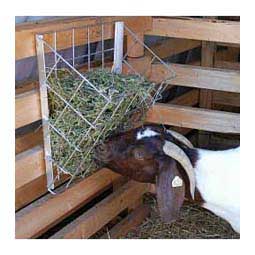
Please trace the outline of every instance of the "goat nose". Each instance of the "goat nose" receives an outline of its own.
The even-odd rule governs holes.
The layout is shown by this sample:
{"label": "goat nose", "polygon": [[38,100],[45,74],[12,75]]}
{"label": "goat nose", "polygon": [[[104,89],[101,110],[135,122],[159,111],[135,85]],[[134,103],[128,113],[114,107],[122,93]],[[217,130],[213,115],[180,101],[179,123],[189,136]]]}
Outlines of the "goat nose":
{"label": "goat nose", "polygon": [[108,146],[106,144],[102,144],[102,145],[97,146],[95,150],[95,157],[99,160],[104,161],[108,161],[110,156],[110,152]]}
{"label": "goat nose", "polygon": [[101,153],[107,152],[107,147],[109,147],[105,144],[102,144],[98,146],[97,149],[98,152]]}

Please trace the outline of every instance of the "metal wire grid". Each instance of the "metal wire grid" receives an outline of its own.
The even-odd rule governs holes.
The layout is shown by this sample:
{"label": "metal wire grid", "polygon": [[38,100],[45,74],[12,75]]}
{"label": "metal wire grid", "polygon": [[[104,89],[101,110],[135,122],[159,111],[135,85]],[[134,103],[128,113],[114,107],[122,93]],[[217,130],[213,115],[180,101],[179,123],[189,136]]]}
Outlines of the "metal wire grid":
{"label": "metal wire grid", "polygon": [[[48,112],[48,98],[41,98],[42,108],[46,108],[46,113],[43,117],[44,143],[49,143],[53,131],[69,146],[70,152],[69,156],[65,161],[60,163],[57,159],[53,158],[51,152],[47,151],[47,146],[45,145],[47,164],[56,167],[57,173],[54,178],[52,168],[50,176],[47,180],[48,190],[52,192],[55,181],[60,178],[61,173],[69,174],[71,177],[67,185],[68,186],[77,175],[84,177],[89,170],[94,167],[93,162],[89,165],[84,166],[84,164],[102,136],[104,136],[107,125],[98,129],[98,123],[100,119],[104,114],[107,108],[112,102],[111,95],[106,94],[98,88],[97,84],[93,84],[79,68],[83,65],[88,72],[94,69],[112,69],[105,57],[107,54],[107,60],[113,60],[114,47],[105,48],[105,43],[107,39],[104,35],[104,27],[110,23],[105,24],[89,25],[78,29],[85,29],[88,41],[84,42],[85,48],[85,54],[81,54],[77,55],[77,48],[75,40],[75,32],[76,28],[71,29],[72,35],[72,43],[71,50],[65,57],[62,50],[57,48],[57,34],[64,31],[55,31],[51,33],[53,40],[52,45],[44,39],[44,35],[37,35],[37,53],[39,66],[39,72],[41,91],[46,90],[48,94],[53,93],[63,105],[63,109],[54,121],[50,120]],[[143,80],[149,68],[153,62],[159,62],[165,69],[166,75],[154,89],[154,91],[150,91],[150,96],[145,97],[140,100],[140,105],[145,104],[147,108],[152,105],[161,98],[161,94],[166,86],[175,75],[171,67],[164,62],[147,46],[127,26],[124,26],[125,33],[133,38],[133,44],[125,53],[123,57],[122,62],[128,69],[132,73],[138,76]],[[72,101],[84,86],[91,93],[103,100],[103,107],[93,120],[90,119],[86,116],[76,107],[72,105]],[[62,70],[63,66],[74,76],[78,82],[74,88],[70,98],[64,98],[59,92],[55,90],[50,82],[50,78],[53,74],[57,78],[59,74],[58,70]],[[68,111],[72,111],[76,118],[83,121],[85,127],[84,132],[76,137],[75,141],[70,141],[69,137],[57,125]],[[128,54],[136,44],[142,45],[147,55],[151,60],[140,73],[128,60]],[[101,41],[97,43],[97,49],[100,44],[100,50],[95,50],[95,43],[90,42],[91,30],[96,28],[101,28]],[[118,98],[118,103],[115,102],[115,108],[108,120],[114,125],[114,118],[127,95]],[[83,154],[82,155],[74,172],[70,172],[68,165],[71,159],[75,158],[77,153]],[[124,115],[128,113],[133,103],[139,95],[138,92],[133,95],[125,109]],[[81,149],[81,144],[88,139],[94,142],[86,152]],[[91,131],[99,131],[95,139],[90,137]],[[111,23],[112,27],[115,24]]]}

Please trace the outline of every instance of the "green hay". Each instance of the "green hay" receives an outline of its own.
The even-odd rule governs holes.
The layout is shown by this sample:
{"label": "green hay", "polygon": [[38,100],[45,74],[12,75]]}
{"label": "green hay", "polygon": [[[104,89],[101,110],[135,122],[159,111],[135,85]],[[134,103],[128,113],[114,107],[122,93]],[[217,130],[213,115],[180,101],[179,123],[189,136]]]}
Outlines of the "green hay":
{"label": "green hay", "polygon": [[[98,167],[93,159],[93,145],[103,143],[105,139],[116,132],[125,131],[133,127],[132,121],[130,120],[134,113],[139,113],[138,121],[143,121],[146,112],[151,103],[152,99],[151,95],[155,92],[155,84],[147,81],[139,76],[131,75],[118,75],[102,69],[85,73],[84,76],[102,93],[109,98],[111,98],[111,102],[106,107],[107,101],[85,81],[74,97],[73,95],[82,80],[82,79],[64,69],[57,72],[57,79],[54,73],[48,79],[51,87],[62,97],[67,101],[92,124],[105,106],[105,111],[95,123],[96,129],[94,129],[79,116],[59,98],[56,94],[49,90],[48,95],[49,99],[50,121],[65,138],[68,139],[69,143],[58,133],[51,129],[51,136],[52,156],[55,162],[71,174],[77,173],[86,172],[86,175]],[[88,135],[82,142],[82,138],[88,130]],[[59,116],[65,107],[67,108],[59,119]],[[116,111],[113,118],[110,116]],[[67,164],[65,162],[71,157]],[[74,148],[78,149],[73,153]],[[98,135],[102,132],[101,136]],[[80,165],[83,160],[84,162]]]}

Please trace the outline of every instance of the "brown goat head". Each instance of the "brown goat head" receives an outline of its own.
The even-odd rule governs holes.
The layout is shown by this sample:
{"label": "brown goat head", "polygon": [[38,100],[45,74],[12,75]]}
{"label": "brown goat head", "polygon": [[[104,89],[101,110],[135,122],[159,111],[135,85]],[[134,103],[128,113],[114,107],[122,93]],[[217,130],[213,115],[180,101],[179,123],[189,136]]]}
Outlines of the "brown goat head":
{"label": "brown goat head", "polygon": [[151,183],[155,183],[155,178],[158,173],[158,163],[156,159],[158,155],[163,155],[162,144],[163,140],[160,136],[154,139],[147,139],[137,140],[137,134],[140,129],[136,129],[128,132],[119,134],[108,139],[108,140],[105,144],[101,145],[96,148],[96,158],[103,163],[108,167],[114,171],[124,176],[126,176],[132,179],[140,182]]}
{"label": "brown goat head", "polygon": [[166,222],[171,222],[177,218],[180,208],[184,200],[185,186],[182,176],[177,166],[176,157],[173,158],[165,152],[171,147],[164,148],[166,141],[170,141],[172,143],[176,138],[159,126],[154,126],[150,125],[142,128],[138,128],[124,133],[121,133],[108,139],[105,144],[101,145],[96,148],[96,158],[114,171],[124,176],[126,176],[136,181],[150,183],[156,183],[156,190],[159,209],[162,219]]}

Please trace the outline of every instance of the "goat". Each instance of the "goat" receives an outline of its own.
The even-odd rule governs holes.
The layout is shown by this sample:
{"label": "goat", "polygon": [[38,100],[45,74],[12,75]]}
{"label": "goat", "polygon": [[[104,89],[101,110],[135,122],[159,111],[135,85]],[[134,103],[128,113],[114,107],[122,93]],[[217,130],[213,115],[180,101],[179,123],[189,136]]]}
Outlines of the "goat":
{"label": "goat", "polygon": [[235,231],[240,233],[240,199],[239,195],[240,147],[222,151],[212,151],[203,149],[195,148],[186,137],[176,132],[169,130],[165,130],[162,126],[148,125],[143,127],[137,128],[124,133],[121,133],[110,138],[103,144],[97,147],[95,153],[96,159],[102,162],[106,166],[118,173],[131,179],[141,182],[156,184],[156,190],[158,206],[162,220],[166,222],[171,222],[177,219],[185,197],[198,203],[203,207],[209,210],[229,222]]}

